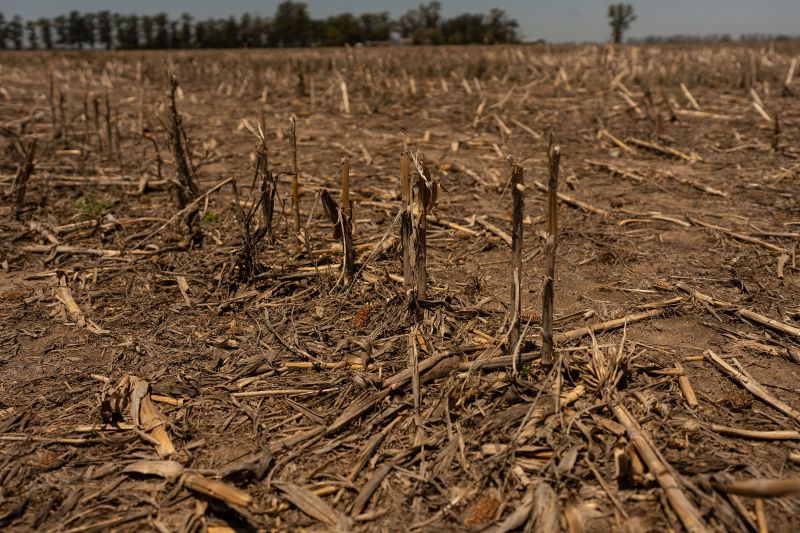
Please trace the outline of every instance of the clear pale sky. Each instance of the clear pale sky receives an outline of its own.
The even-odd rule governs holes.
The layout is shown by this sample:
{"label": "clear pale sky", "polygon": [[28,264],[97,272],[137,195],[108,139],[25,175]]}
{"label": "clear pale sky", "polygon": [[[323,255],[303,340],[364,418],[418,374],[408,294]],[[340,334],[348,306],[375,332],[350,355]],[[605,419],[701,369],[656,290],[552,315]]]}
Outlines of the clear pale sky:
{"label": "clear pale sky", "polygon": [[[638,17],[627,36],[690,34],[699,35],[728,33],[735,37],[742,33],[800,35],[800,0],[627,0],[634,5]],[[466,12],[486,12],[492,7],[499,7],[518,20],[527,40],[544,39],[550,42],[577,41],[602,41],[608,38],[608,28],[605,16],[609,0],[441,0],[444,16],[450,16]],[[187,12],[198,18],[237,16],[247,12],[271,17],[280,0],[205,0],[181,1],[159,0],[0,0],[0,11],[7,17],[18,14],[25,18],[52,17],[74,9],[80,11],[99,11],[105,9],[122,13],[154,14],[162,11],[174,16]],[[306,0],[311,16],[320,18],[346,11],[357,13],[372,11],[388,11],[396,17],[419,4],[419,0],[356,0],[346,1]]]}

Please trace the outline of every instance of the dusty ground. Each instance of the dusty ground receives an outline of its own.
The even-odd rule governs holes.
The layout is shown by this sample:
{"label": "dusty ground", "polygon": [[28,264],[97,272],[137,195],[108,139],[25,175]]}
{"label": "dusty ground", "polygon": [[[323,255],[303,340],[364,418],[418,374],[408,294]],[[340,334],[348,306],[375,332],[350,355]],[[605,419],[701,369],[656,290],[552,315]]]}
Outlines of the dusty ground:
{"label": "dusty ground", "polygon": [[[775,46],[628,48],[548,48],[542,47],[82,54],[0,54],[0,185],[9,192],[25,147],[36,137],[35,169],[21,206],[8,196],[0,208],[0,526],[13,530],[291,530],[481,530],[518,513],[519,528],[640,531],[681,530],[683,519],[631,442],[636,427],[621,425],[618,405],[630,412],[708,529],[795,531],[800,525],[797,497],[755,498],[731,493],[730,480],[798,478],[798,412],[783,413],[753,396],[709,357],[709,350],[752,376],[768,393],[799,409],[800,315],[800,273],[795,256],[800,229],[799,81],[783,87],[797,44]],[[181,82],[178,103],[203,193],[230,176],[237,176],[241,200],[251,200],[255,137],[242,121],[265,125],[271,168],[280,178],[275,242],[259,244],[256,279],[238,279],[230,272],[242,245],[230,185],[208,195],[192,235],[179,220],[142,242],[178,211],[169,189],[176,172],[166,130],[169,72]],[[424,158],[441,191],[428,224],[428,295],[416,328],[403,291],[396,216],[400,207],[399,157],[403,136]],[[558,342],[563,403],[555,413],[554,378],[538,362],[546,205],[536,182],[546,183],[548,135],[552,130],[561,149],[559,239],[555,301],[556,333],[579,332]],[[513,377],[507,357],[482,368],[468,362],[505,356],[511,292],[508,244],[485,223],[510,233],[509,154],[526,169],[522,322],[529,323],[520,374]],[[341,156],[350,160],[359,275],[351,285],[338,283],[341,250],[317,198],[324,187],[337,199]],[[128,376],[145,381],[174,453],[158,455],[152,424],[132,427],[134,407],[107,408],[114,389]],[[310,247],[298,247],[291,229],[289,115],[296,114],[302,219]],[[191,474],[239,488],[240,504],[192,488]],[[590,335],[580,328],[644,311],[654,309],[653,317]],[[167,479],[145,473],[141,461],[174,460],[185,475]],[[726,435],[718,425],[751,430],[787,430],[780,438],[757,440]],[[410,347],[420,361],[419,409],[409,372]],[[784,333],[746,319],[743,308],[785,324]],[[715,297],[724,304],[705,303],[685,290]],[[78,304],[78,315],[66,308],[65,292]],[[134,398],[134,385],[117,389],[119,396]],[[350,112],[345,114],[341,81],[345,81]],[[698,398],[689,404],[683,376]]]}

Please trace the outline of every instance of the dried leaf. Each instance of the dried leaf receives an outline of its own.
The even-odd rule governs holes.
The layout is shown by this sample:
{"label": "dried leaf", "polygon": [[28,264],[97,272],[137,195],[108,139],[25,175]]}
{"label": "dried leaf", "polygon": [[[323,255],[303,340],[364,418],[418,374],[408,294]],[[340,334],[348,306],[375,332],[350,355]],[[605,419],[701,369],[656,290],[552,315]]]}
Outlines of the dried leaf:
{"label": "dried leaf", "polygon": [[567,528],[568,533],[583,533],[585,529],[581,508],[583,505],[575,495],[571,495],[567,500],[563,512]]}
{"label": "dried leaf", "polygon": [[184,472],[184,467],[180,464],[174,461],[165,461],[145,460],[130,464],[122,470],[126,473],[135,473],[145,475],[153,475],[161,477],[172,483],[176,481]]}
{"label": "dried leaf", "polygon": [[275,483],[274,485],[283,492],[286,498],[299,509],[309,516],[319,521],[334,527],[338,521],[338,515],[335,510],[319,497],[310,491],[292,483],[286,483]]}
{"label": "dried leaf", "polygon": [[559,523],[560,513],[558,498],[549,484],[541,481],[536,488],[533,508],[531,512],[534,523],[533,532],[549,533],[561,531]]}

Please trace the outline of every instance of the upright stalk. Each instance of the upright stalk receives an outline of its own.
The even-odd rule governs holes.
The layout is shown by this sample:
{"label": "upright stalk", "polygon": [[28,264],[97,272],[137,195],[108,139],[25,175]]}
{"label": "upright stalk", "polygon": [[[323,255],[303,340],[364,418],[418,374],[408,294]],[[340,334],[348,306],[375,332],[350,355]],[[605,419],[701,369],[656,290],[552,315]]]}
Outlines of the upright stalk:
{"label": "upright stalk", "polygon": [[413,289],[414,283],[414,279],[411,238],[412,240],[412,194],[410,174],[410,167],[409,156],[405,139],[400,158],[400,168],[402,193],[401,238],[403,269],[403,281],[404,289],[407,295]]}
{"label": "upright stalk", "polygon": [[350,173],[349,162],[347,158],[343,157],[341,161],[341,175],[342,181],[341,198],[342,208],[341,206],[340,220],[343,243],[343,271],[348,278],[355,272],[355,255],[352,237],[352,210],[350,198]]}
{"label": "upright stalk", "polygon": [[418,187],[417,204],[418,209],[416,225],[416,240],[415,244],[416,260],[415,273],[416,295],[419,300],[424,300],[426,297],[426,285],[427,281],[426,268],[426,217],[431,201],[431,196],[428,184],[430,181],[430,175],[424,161],[420,161],[422,170],[422,175],[418,176],[417,183]]}
{"label": "upright stalk", "polygon": [[560,146],[553,146],[549,154],[550,172],[548,184],[548,230],[545,251],[546,273],[544,282],[541,333],[542,341],[541,358],[543,366],[550,368],[553,364],[553,328],[554,300],[555,258],[556,253],[558,232],[557,213],[557,194],[560,157]]}
{"label": "upright stalk", "polygon": [[301,240],[300,214],[299,207],[299,178],[297,158],[296,118],[293,114],[290,118],[290,140],[292,164],[292,180],[291,191],[292,209],[293,223],[296,239]]}
{"label": "upright stalk", "polygon": [[512,163],[511,172],[511,182],[513,206],[512,225],[511,267],[512,273],[512,313],[509,340],[509,351],[513,354],[512,363],[512,371],[515,376],[518,371],[517,365],[519,354],[521,311],[521,280],[522,258],[523,230],[524,196],[524,172],[521,166]]}

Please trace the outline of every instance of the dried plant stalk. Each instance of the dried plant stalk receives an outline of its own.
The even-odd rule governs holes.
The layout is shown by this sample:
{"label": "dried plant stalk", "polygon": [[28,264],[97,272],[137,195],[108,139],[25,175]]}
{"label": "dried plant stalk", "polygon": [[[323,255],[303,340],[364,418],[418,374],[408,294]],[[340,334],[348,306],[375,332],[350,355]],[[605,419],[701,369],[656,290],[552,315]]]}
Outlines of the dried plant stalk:
{"label": "dried plant stalk", "polygon": [[736,494],[745,496],[762,498],[765,497],[779,497],[792,496],[800,494],[800,479],[796,478],[789,478],[785,479],[748,479],[731,481],[726,483],[713,483],[715,487],[729,494]]}
{"label": "dried plant stalk", "polygon": [[245,508],[251,504],[253,500],[252,496],[248,493],[232,485],[212,479],[207,478],[199,474],[193,473],[186,473],[182,479],[182,484],[187,488],[205,495],[225,502],[226,504]]}
{"label": "dried plant stalk", "polygon": [[259,242],[251,230],[250,223],[251,218],[249,213],[245,213],[240,204],[240,198],[235,177],[231,182],[234,199],[233,205],[242,240],[235,262],[231,266],[231,275],[229,281],[231,284],[229,292],[234,292],[239,283],[249,283],[255,275],[259,274],[258,255]]}
{"label": "dried plant stalk", "polygon": [[107,149],[109,154],[113,154],[113,139],[111,123],[111,113],[109,95],[108,91],[106,91],[105,96],[105,111],[104,115],[106,132],[106,139]]}
{"label": "dried plant stalk", "polygon": [[415,260],[415,271],[416,297],[421,300],[426,299],[427,270],[426,272],[427,256],[427,252],[426,248],[427,240],[427,232],[426,227],[427,213],[431,205],[429,183],[431,183],[430,174],[428,169],[422,161],[421,168],[422,170],[417,180],[418,188],[418,210],[416,223]]}
{"label": "dried plant stalk", "polygon": [[716,424],[711,424],[711,430],[726,436],[757,440],[800,440],[800,432],[792,430],[768,430],[764,431],[743,429]]}
{"label": "dried plant stalk", "polygon": [[558,178],[560,159],[560,146],[553,146],[549,153],[550,171],[548,186],[548,232],[545,247],[545,257],[546,271],[543,292],[543,305],[541,331],[542,341],[541,357],[543,366],[549,367],[553,365],[553,330],[555,259],[558,232],[557,215],[557,198]]}
{"label": "dried plant stalk", "polygon": [[291,191],[292,209],[293,223],[296,239],[301,240],[301,233],[299,203],[299,177],[297,157],[296,117],[293,114],[290,118],[290,141],[292,165],[292,180]]}
{"label": "dried plant stalk", "polygon": [[345,214],[348,218],[352,218],[352,210],[350,200],[350,173],[349,160],[344,156],[341,161],[341,176],[342,180],[341,203]]}
{"label": "dried plant stalk", "polygon": [[349,162],[347,158],[343,157],[341,161],[341,176],[342,180],[341,199],[341,210],[340,219],[343,247],[343,270],[346,276],[351,277],[355,272],[355,252],[353,244],[352,229],[352,207],[350,199],[350,173]]}
{"label": "dried plant stalk", "polygon": [[94,135],[96,136],[97,144],[97,151],[102,153],[103,149],[102,135],[100,131],[100,99],[96,96],[94,96],[92,101],[94,113],[93,121],[94,125]]}
{"label": "dried plant stalk", "polygon": [[59,91],[59,111],[61,132],[60,134],[64,149],[68,149],[69,145],[67,133],[66,115],[65,106],[66,101],[63,91]]}
{"label": "dried plant stalk", "polygon": [[406,144],[404,139],[404,143],[400,158],[400,167],[402,194],[401,237],[402,256],[403,266],[403,279],[404,289],[408,295],[414,285],[414,276],[412,256],[413,255],[412,246],[413,221],[412,212],[412,192],[410,176],[410,167],[409,156]]}
{"label": "dried plant stalk", "polygon": [[344,79],[340,81],[340,86],[342,97],[342,107],[345,115],[350,115],[350,105],[347,85]]}
{"label": "dried plant stalk", "polygon": [[[89,116],[89,93],[85,91],[83,102],[83,112],[81,116],[81,120],[83,127],[83,144],[89,145],[90,134],[89,131],[89,124],[88,120]],[[137,129],[140,133],[143,128],[141,126]]]}
{"label": "dried plant stalk", "polygon": [[512,290],[511,323],[509,339],[509,349],[515,356],[512,363],[512,371],[516,376],[519,351],[521,320],[521,280],[522,258],[524,199],[524,173],[521,166],[512,163],[511,172],[511,183],[513,204],[512,225],[512,250],[511,259],[512,281]]}
{"label": "dried plant stalk", "polygon": [[272,223],[274,215],[275,198],[277,194],[277,180],[269,169],[269,165],[268,152],[265,138],[260,137],[257,147],[256,172],[256,179],[261,178],[261,194],[260,201],[262,213],[262,220],[256,240],[259,241],[264,238],[271,242],[273,238]]}
{"label": "dried plant stalk", "polygon": [[784,96],[793,96],[793,92],[791,86],[794,76],[797,67],[798,61],[797,57],[793,57],[790,63],[789,69],[786,76],[783,87],[783,92]]}
{"label": "dried plant stalk", "polygon": [[796,422],[800,423],[800,412],[776,397],[771,393],[765,389],[747,373],[743,371],[741,365],[738,370],[730,365],[723,359],[711,350],[706,350],[705,354],[707,358],[723,370],[752,394],[764,402],[780,412],[791,418]]}
{"label": "dried plant stalk", "polygon": [[657,450],[648,436],[638,425],[633,417],[623,405],[619,404],[614,407],[614,413],[618,421],[624,426],[628,436],[639,454],[655,477],[665,494],[666,498],[688,532],[697,533],[708,531],[700,513],[694,505],[686,496],[682,490],[680,480],[674,471]]}
{"label": "dried plant stalk", "polygon": [[164,420],[158,409],[154,406],[149,393],[141,399],[139,406],[139,416],[140,424],[144,429],[145,433],[154,441],[158,455],[162,457],[175,453],[175,448],[164,426]]}
{"label": "dried plant stalk", "polygon": [[750,321],[791,337],[800,338],[800,328],[794,326],[765,316],[750,310],[743,308],[737,308],[733,303],[717,299],[693,289],[682,283],[678,283],[676,286],[697,300],[707,303],[714,307],[731,310],[742,319]]}
{"label": "dried plant stalk", "polygon": [[418,328],[413,325],[408,335],[409,368],[411,371],[411,376],[413,403],[413,411],[416,428],[416,435],[414,441],[415,446],[420,444],[424,441],[423,428],[421,414],[421,400],[419,358],[417,343]]}
{"label": "dried plant stalk", "polygon": [[16,215],[18,216],[24,204],[27,186],[35,167],[34,160],[36,149],[36,138],[34,138],[26,150],[20,141],[24,151],[23,160],[20,165],[12,185],[11,193],[14,197]]}
{"label": "dried plant stalk", "polygon": [[[178,82],[174,74],[170,79],[170,137],[176,168],[176,174],[177,182],[173,190],[174,199],[178,208],[182,209],[198,195],[199,191],[191,162],[187,153],[188,145],[182,125],[182,118],[177,109],[176,102],[176,92],[178,88]],[[186,224],[191,228],[196,213],[196,209],[187,214]],[[107,126],[109,130],[109,144],[111,141],[111,134],[107,107]]]}
{"label": "dried plant stalk", "polygon": [[59,132],[57,123],[58,121],[56,113],[55,94],[55,85],[53,76],[52,71],[49,78],[49,101],[51,114],[52,136],[53,141],[57,140],[59,136]]}

